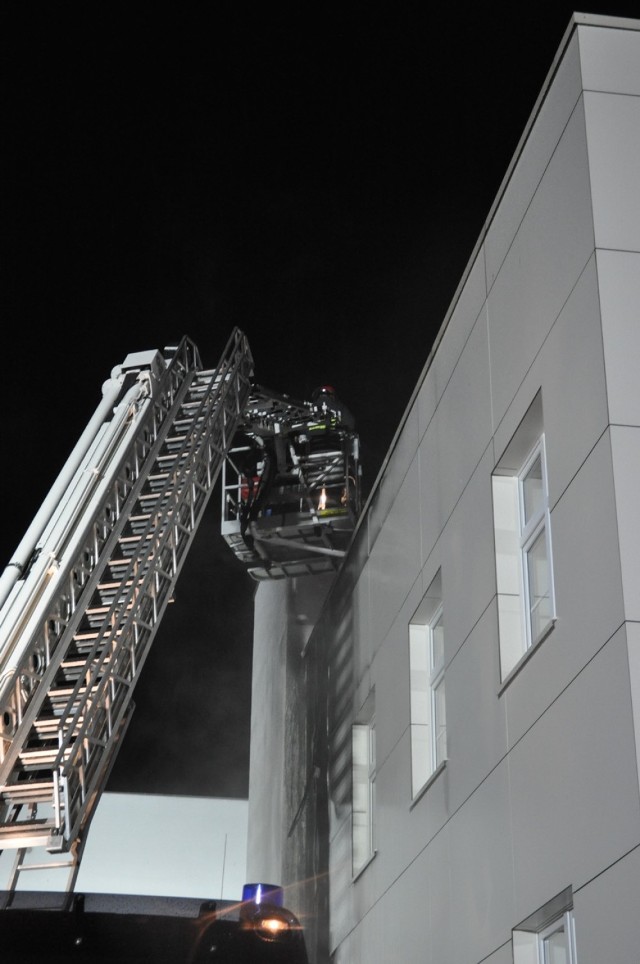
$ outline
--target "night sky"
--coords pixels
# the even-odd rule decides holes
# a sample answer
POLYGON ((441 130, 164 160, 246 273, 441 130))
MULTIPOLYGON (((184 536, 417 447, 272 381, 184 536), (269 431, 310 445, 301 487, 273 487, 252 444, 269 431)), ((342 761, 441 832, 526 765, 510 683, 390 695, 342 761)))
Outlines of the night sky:
MULTIPOLYGON (((239 3, 159 7, 148 5, 5 5, 0 19, 2 79, 2 250, 1 275, 3 350, 1 449, 4 511, 0 549, 7 562, 100 399, 102 383, 130 351, 164 347, 187 335, 197 343, 206 366, 214 366, 235 325, 248 334, 259 383, 301 399, 329 381, 353 412, 361 438, 365 491, 373 484, 574 10, 563 2, 542 13, 529 4, 507 15, 486 4, 427 15, 425 4, 271 4, 253 8, 239 3)), ((216 491, 135 695, 136 712, 108 788, 120 791, 244 797, 248 787, 252 582, 218 536, 219 495, 216 491)), ((637 4, 580 5, 580 11, 633 17, 637 4)))

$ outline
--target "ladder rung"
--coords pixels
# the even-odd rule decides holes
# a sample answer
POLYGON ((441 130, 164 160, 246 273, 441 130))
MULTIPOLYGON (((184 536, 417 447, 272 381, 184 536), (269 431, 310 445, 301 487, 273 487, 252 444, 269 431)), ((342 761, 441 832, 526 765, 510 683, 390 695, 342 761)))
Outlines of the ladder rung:
MULTIPOLYGON (((35 847, 49 847, 53 835, 57 830, 57 824, 52 820, 42 821, 37 825, 25 824, 11 825, 7 827, 0 827, 0 848, 7 849, 20 850, 35 847)), ((20 863, 18 870, 40 869, 39 865, 20 863)), ((51 864, 47 864, 47 869, 60 865, 52 860, 51 864)))
POLYGON ((16 803, 42 802, 51 800, 54 788, 54 783, 52 779, 47 781, 31 782, 26 781, 22 783, 11 784, 0 787, 0 797, 7 802, 16 803))

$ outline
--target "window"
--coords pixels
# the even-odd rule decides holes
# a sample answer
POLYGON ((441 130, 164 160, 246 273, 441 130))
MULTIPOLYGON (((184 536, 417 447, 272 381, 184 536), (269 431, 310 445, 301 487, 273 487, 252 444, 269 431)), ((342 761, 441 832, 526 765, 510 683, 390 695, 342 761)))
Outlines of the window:
POLYGON ((576 961, 573 911, 567 911, 538 934, 538 952, 540 964, 572 964, 576 961))
POLYGON ((502 680, 507 676, 529 649, 541 641, 553 626, 555 615, 552 569, 551 536, 545 441, 542 429, 542 410, 540 393, 530 408, 493 473, 492 484, 501 666, 502 680))
POLYGON ((514 964, 577 964, 575 940, 575 930, 572 901, 572 891, 569 887, 513 930, 513 952, 514 964))
POLYGON ((410 706, 412 798, 417 796, 433 774, 446 760, 446 723, 444 665, 444 629, 441 584, 441 577, 439 572, 411 621, 409 628, 410 706))
POLYGON ((374 812, 376 767, 374 711, 374 694, 371 693, 359 716, 360 721, 352 725, 352 868, 354 877, 362 870, 375 854, 374 843, 374 812))

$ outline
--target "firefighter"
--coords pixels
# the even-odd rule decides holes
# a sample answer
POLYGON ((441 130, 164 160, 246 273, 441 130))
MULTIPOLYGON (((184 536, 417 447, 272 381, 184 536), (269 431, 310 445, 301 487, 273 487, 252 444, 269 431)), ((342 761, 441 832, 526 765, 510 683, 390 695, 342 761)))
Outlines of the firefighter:
POLYGON ((323 385, 315 390, 312 395, 312 402, 318 414, 322 418, 330 418, 332 414, 337 418, 338 422, 348 429, 353 429, 354 425, 353 417, 350 412, 338 398, 332 385, 323 385))

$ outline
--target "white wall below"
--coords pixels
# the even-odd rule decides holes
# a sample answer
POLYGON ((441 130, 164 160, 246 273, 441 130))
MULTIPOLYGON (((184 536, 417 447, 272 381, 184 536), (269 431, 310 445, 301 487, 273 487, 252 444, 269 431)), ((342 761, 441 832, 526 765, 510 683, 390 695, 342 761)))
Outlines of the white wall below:
POLYGON ((243 885, 246 881, 248 801, 233 799, 106 793, 101 798, 92 823, 75 889, 79 892, 126 893, 236 900, 241 898, 243 885))

